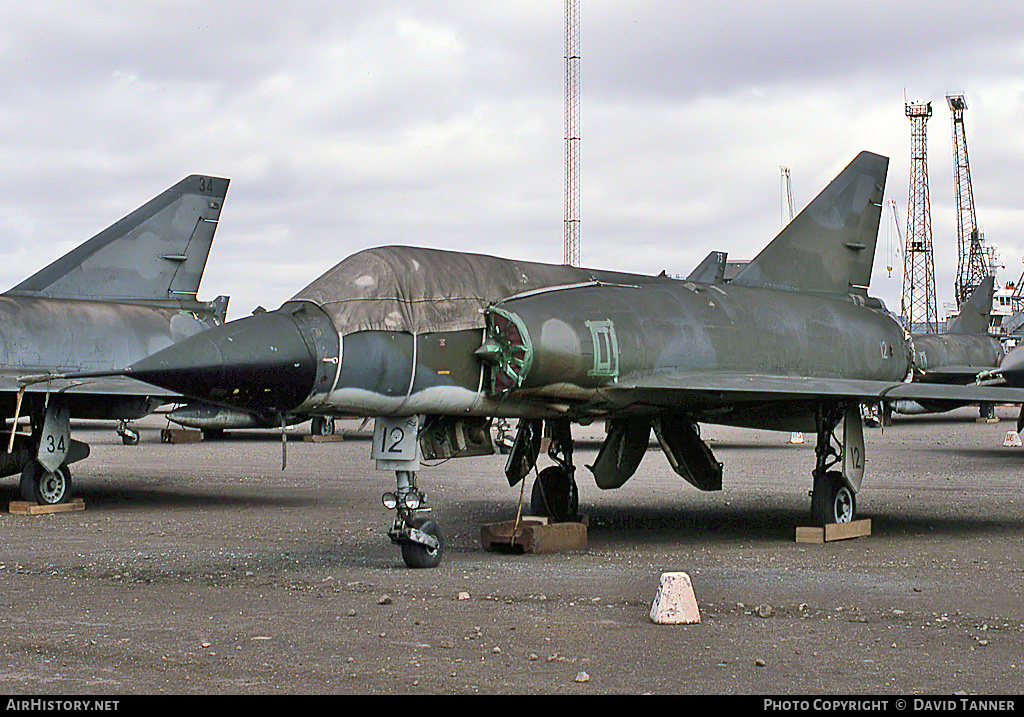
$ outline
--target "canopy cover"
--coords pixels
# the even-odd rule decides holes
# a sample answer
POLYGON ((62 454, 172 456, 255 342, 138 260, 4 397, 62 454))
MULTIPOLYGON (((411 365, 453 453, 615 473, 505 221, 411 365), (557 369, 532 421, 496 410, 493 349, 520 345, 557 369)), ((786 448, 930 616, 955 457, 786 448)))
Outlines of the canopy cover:
POLYGON ((593 281, 604 273, 569 266, 527 262, 484 255, 414 247, 387 246, 364 250, 345 259, 294 296, 292 301, 310 301, 322 307, 343 334, 367 330, 397 331, 416 333, 484 328, 483 309, 509 296, 536 289, 593 281))

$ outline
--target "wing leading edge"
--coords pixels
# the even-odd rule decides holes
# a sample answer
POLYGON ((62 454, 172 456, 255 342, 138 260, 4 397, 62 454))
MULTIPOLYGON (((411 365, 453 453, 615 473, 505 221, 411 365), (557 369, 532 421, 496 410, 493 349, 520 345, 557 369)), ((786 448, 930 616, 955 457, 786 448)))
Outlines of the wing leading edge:
POLYGON ((801 400, 817 398, 849 398, 867 401, 899 399, 974 402, 1021 403, 1024 399, 1024 389, 995 386, 907 383, 823 377, 797 377, 713 372, 709 373, 664 373, 625 378, 604 390, 620 396, 631 394, 645 403, 668 408, 687 405, 695 399, 719 398, 723 403, 754 402, 766 400, 801 400))

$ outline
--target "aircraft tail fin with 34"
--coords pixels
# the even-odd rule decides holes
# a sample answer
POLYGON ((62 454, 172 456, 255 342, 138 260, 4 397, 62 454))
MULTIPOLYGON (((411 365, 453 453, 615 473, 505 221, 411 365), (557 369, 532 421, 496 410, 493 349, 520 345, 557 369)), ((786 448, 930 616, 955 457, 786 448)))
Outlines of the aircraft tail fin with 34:
POLYGON ((105 301, 167 301, 177 303, 190 303, 195 301, 229 183, 228 179, 194 175, 187 177, 68 253, 37 272, 7 292, 8 296, 105 301))

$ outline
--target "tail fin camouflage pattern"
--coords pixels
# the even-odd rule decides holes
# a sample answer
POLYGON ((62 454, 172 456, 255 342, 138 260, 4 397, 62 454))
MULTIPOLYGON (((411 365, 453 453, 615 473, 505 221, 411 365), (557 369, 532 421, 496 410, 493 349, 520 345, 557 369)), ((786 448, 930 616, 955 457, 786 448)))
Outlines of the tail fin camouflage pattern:
POLYGON ((821 293, 866 295, 870 279, 881 213, 888 158, 868 152, 862 152, 730 282, 735 285, 821 293))
POLYGON ((989 329, 991 312, 995 286, 995 277, 990 275, 984 278, 961 309, 959 315, 947 326, 947 334, 987 334, 989 329))
POLYGON ((205 267, 229 183, 228 179, 191 175, 8 291, 5 295, 67 299, 119 301, 166 301, 181 304, 194 303, 205 267))

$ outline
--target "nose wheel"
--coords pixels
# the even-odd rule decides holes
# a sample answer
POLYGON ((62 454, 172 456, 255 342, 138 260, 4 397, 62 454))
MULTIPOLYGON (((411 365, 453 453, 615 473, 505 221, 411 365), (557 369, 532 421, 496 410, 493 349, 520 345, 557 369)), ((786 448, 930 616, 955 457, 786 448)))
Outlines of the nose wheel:
POLYGON ((130 446, 138 445, 140 441, 140 433, 136 430, 132 428, 127 420, 120 420, 118 424, 117 433, 121 438, 123 444, 130 446))
POLYGON ((385 507, 396 511, 396 517, 388 535, 391 541, 400 546, 403 560, 408 567, 416 569, 438 567, 443 556, 443 535, 439 525, 436 521, 420 514, 431 510, 425 504, 425 495, 417 489, 414 472, 396 471, 397 487, 396 491, 383 494, 382 501, 385 507))
POLYGON ((440 527, 435 520, 422 517, 412 519, 408 540, 401 542, 401 551, 403 560, 408 567, 415 569, 436 567, 440 564, 443 553, 443 539, 440 527))

